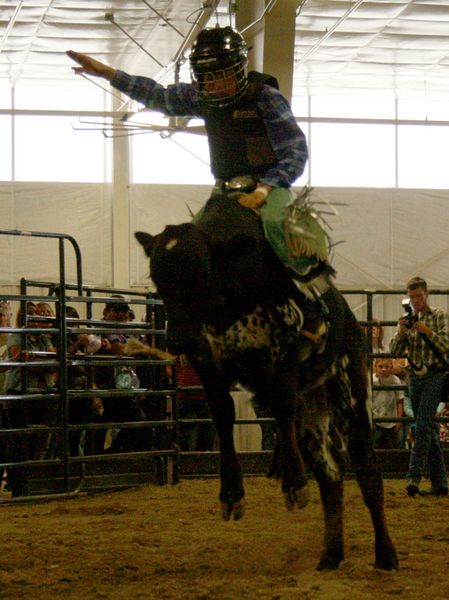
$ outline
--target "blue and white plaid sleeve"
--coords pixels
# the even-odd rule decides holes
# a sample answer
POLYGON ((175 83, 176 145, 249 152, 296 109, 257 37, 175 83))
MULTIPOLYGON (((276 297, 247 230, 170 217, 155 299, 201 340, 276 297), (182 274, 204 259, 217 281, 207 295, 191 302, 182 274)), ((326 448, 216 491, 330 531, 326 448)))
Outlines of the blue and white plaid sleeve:
POLYGON ((302 175, 308 158, 307 142, 304 134, 298 125, 287 100, 276 90, 268 86, 264 86, 262 95, 257 104, 263 118, 272 147, 278 159, 278 164, 270 170, 261 178, 261 182, 274 187, 290 187, 298 177, 302 175))
POLYGON ((175 84, 165 87, 159 84, 153 79, 141 76, 133 76, 117 69, 115 76, 110 83, 113 87, 150 109, 161 112, 168 116, 200 116, 198 110, 198 96, 196 91, 191 84, 183 83, 175 84))

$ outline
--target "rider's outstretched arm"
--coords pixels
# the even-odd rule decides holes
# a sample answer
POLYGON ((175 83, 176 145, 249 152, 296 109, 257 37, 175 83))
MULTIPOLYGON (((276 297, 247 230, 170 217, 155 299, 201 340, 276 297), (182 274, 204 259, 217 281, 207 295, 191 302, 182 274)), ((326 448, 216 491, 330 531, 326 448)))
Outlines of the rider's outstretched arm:
POLYGON ((101 77, 109 81, 113 80, 117 70, 85 54, 84 54, 70 50, 66 52, 69 57, 80 65, 79 67, 72 67, 74 72, 78 74, 83 74, 101 77))

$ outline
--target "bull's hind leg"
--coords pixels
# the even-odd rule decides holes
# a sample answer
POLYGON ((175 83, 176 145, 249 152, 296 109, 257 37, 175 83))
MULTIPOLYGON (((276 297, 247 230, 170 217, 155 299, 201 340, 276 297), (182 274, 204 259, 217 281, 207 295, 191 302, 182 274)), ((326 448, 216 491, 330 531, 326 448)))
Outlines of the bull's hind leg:
POLYGON ((384 507, 384 489, 381 475, 373 448, 371 429, 368 422, 363 426, 357 425, 351 428, 348 445, 348 450, 363 497, 364 501, 370 512, 375 534, 375 568, 390 570, 398 568, 398 561, 395 549, 388 532, 384 507))
POLYGON ((325 432, 317 429, 314 436, 309 430, 303 452, 304 458, 312 470, 319 486, 324 518, 324 544, 317 570, 326 570, 337 569, 344 556, 343 509, 343 483, 342 472, 333 457, 329 443, 329 439, 325 432))
POLYGON ((324 547, 317 569, 322 570, 336 569, 344 558, 343 525, 343 480, 333 480, 322 473, 316 473, 316 477, 319 485, 322 504, 323 508, 325 529, 324 534, 324 547))
POLYGON ((307 407, 303 414, 303 425, 300 432, 300 445, 304 459, 313 472, 319 486, 324 517, 324 544, 321 557, 317 566, 317 570, 336 569, 344 557, 343 526, 343 477, 342 458, 338 449, 333 446, 329 433, 329 417, 323 409, 324 405, 322 391, 317 390, 313 398, 309 398, 309 402, 305 403, 307 407))

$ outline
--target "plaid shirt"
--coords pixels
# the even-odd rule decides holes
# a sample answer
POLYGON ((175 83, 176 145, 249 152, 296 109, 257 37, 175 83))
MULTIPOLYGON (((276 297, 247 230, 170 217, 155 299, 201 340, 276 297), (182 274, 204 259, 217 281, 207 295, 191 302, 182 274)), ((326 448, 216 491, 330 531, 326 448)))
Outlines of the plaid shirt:
MULTIPOLYGON (((438 359, 425 341, 421 338, 416 330, 412 329, 406 331, 405 337, 400 337, 398 332, 390 342, 390 349, 393 354, 406 354, 412 363, 419 368, 424 365, 428 368, 439 363, 438 359)), ((449 316, 441 310, 429 307, 424 312, 420 314, 420 320, 424 322, 434 332, 429 338, 438 350, 445 355, 449 353, 449 316)))
MULTIPOLYGON (((297 178, 303 173, 308 156, 307 146, 304 134, 297 124, 287 101, 279 91, 265 84, 261 92, 255 101, 255 105, 261 114, 274 152, 278 160, 276 167, 269 169, 259 181, 273 187, 290 187, 297 178)), ((203 117, 202 110, 202 104, 196 90, 192 84, 182 83, 171 85, 164 87, 151 78, 139 76, 132 76, 117 69, 111 84, 120 91, 149 108, 169 116, 188 116, 203 117)))

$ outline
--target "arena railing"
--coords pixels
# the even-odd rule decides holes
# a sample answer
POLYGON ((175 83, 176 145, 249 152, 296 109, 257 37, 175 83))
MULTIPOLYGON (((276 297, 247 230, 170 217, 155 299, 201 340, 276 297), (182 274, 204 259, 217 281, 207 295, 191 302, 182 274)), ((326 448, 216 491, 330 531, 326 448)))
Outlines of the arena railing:
MULTIPOLYGON (((43 435, 58 440, 53 456, 40 460, 8 461, 5 456, 0 457, 0 472, 22 469, 28 475, 41 475, 41 479, 46 479, 42 489, 32 487, 33 477, 26 477, 27 481, 18 497, 9 501, 15 501, 51 498, 73 495, 89 488, 89 476, 85 469, 89 464, 115 463, 99 475, 90 476, 90 487, 119 487, 150 479, 162 483, 177 481, 176 446, 177 424, 173 413, 166 413, 164 421, 113 422, 69 424, 69 403, 93 395, 92 390, 69 389, 68 370, 76 366, 88 369, 107 367, 115 368, 131 364, 162 370, 173 361, 111 357, 102 358, 70 356, 67 351, 67 336, 75 322, 65 317, 68 303, 85 305, 86 319, 76 320, 76 332, 103 335, 114 332, 149 336, 149 343, 162 345, 161 340, 165 338, 165 314, 162 303, 156 295, 126 290, 85 286, 82 282, 81 253, 75 239, 62 234, 0 230, 0 234, 27 237, 43 237, 57 240, 59 245, 59 278, 58 282, 34 281, 23 278, 20 283, 20 294, 3 295, 3 299, 20 305, 22 318, 20 327, 0 329, 4 333, 20 333, 23 349, 27 348, 27 338, 31 333, 53 335, 57 341, 57 352, 30 356, 30 360, 6 361, 3 366, 22 370, 23 393, 11 395, 3 393, 0 397, 0 403, 7 406, 20 405, 35 402, 50 402, 58 404, 58 418, 56 423, 0 430, 0 440, 43 435), (132 452, 110 455, 69 456, 69 435, 75 431, 92 432, 99 430, 110 430, 115 428, 123 430, 140 428, 165 429, 170 435, 170 442, 166 449, 155 449, 137 453, 132 452), (118 324, 92 319, 93 307, 98 303, 124 302, 113 297, 118 294, 125 295, 127 301, 137 305, 144 305, 147 323, 118 324), (37 391, 27 389, 27 372, 36 367, 58 371, 57 385, 46 393, 30 393, 37 391), (26 306, 29 301, 54 303, 55 317, 33 317, 33 321, 41 323, 42 327, 28 327, 26 306), (64 241, 72 243, 75 252, 77 281, 75 285, 66 283, 64 241), (141 466, 133 480, 125 466, 121 472, 117 465, 140 459, 141 466), (33 293, 33 288, 46 289, 48 294, 33 293), (74 470, 78 467, 78 471, 74 477, 74 470)), ((170 386, 166 389, 144 389, 122 390, 112 389, 94 390, 95 398, 116 397, 163 397, 171 405, 175 390, 170 386)))
MULTIPOLYGON (((130 290, 85 286, 82 282, 81 257, 78 248, 77 281, 76 285, 66 283, 63 246, 65 237, 54 233, 59 242, 60 258, 60 277, 58 282, 38 281, 21 279, 20 295, 10 295, 3 298, 19 302, 25 316, 20 328, 2 329, 0 331, 21 333, 25 341, 30 332, 53 334, 59 342, 56 355, 40 356, 39 367, 58 370, 58 386, 49 394, 23 394, 14 398, 4 394, 0 398, 0 402, 58 401, 60 409, 58 425, 0 430, 0 436, 6 438, 16 435, 52 434, 60 440, 53 458, 16 463, 0 462, 0 468, 23 467, 30 475, 30 485, 20 497, 9 501, 24 501, 68 496, 95 489, 115 488, 151 480, 160 483, 175 483, 179 477, 209 476, 218 473, 218 451, 188 452, 179 450, 179 433, 181 428, 193 424, 212 423, 211 419, 181 419, 178 415, 178 392, 196 391, 202 387, 177 387, 174 383, 158 389, 139 388, 130 390, 104 389, 70 389, 68 374, 70 368, 77 367, 91 371, 96 368, 115 368, 123 366, 144 367, 160 371, 177 368, 172 360, 132 359, 124 357, 70 356, 67 351, 67 335, 76 328, 76 332, 103 335, 118 333, 129 335, 147 336, 151 345, 165 349, 165 313, 163 305, 157 295, 130 290), (166 403, 164 419, 131 422, 71 423, 69 419, 69 402, 92 397, 94 392, 96 398, 133 397, 163 399, 166 403), (75 432, 91 435, 100 430, 130 430, 140 428, 166 430, 165 447, 138 452, 125 452, 110 454, 87 454, 74 456, 69 453, 69 435, 75 432), (99 305, 108 302, 124 302, 113 295, 122 295, 131 306, 144 309, 146 317, 144 323, 107 323, 93 316, 99 305), (27 328, 26 309, 27 301, 43 301, 54 303, 56 316, 33 318, 42 322, 43 328, 27 328), (76 304, 86 316, 76 321, 65 317, 65 307, 76 304), (47 290, 46 295, 32 293, 35 288, 47 290), (134 471, 128 466, 136 465, 134 471)), ((370 357, 393 356, 388 353, 372 353, 372 329, 375 325, 396 326, 397 321, 373 320, 373 303, 375 296, 387 294, 403 295, 401 290, 343 290, 344 295, 358 294, 365 298, 366 318, 359 323, 366 328, 371 349, 370 357)), ((253 450, 240 453, 245 473, 260 473, 266 471, 270 458, 270 451, 253 450)), ((379 451, 385 472, 401 473, 407 461, 408 449, 396 451, 379 451)), ((273 421, 268 418, 239 418, 235 425, 260 425, 273 421)), ((37 365, 31 361, 19 361, 15 363, 8 362, 8 366, 22 368, 25 372, 37 365)), ((432 294, 449 295, 447 290, 433 290, 432 294)), ((392 420, 410 423, 412 419, 405 417, 392 420)), ((391 389, 390 386, 374 386, 374 389, 391 389)), ((8 232, 7 235, 25 235, 21 232, 8 232)), ((392 419, 375 419, 375 422, 390 421, 392 419)), ((42 237, 52 237, 53 234, 38 234, 42 237)), ((449 418, 442 417, 439 422, 448 422, 449 418)), ((405 385, 394 389, 405 389, 405 385)))

